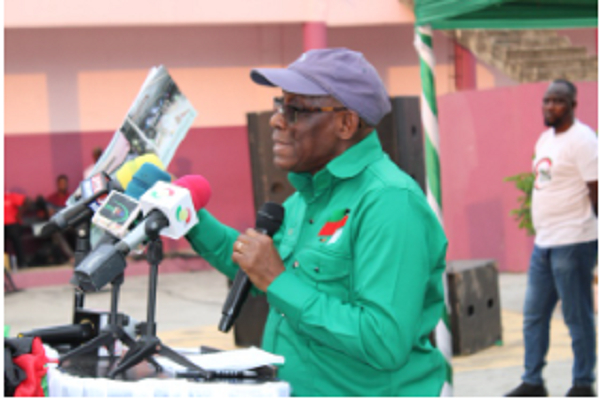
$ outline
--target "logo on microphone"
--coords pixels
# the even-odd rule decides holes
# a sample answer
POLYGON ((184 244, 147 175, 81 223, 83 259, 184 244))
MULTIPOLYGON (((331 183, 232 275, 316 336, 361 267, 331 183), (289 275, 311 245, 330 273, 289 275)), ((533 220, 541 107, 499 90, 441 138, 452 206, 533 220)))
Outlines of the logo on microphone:
POLYGON ((115 207, 113 211, 113 215, 120 221, 124 221, 127 217, 128 215, 124 210, 123 208, 119 207, 115 207))
POLYGON ((184 208, 180 206, 179 206, 176 211, 176 217, 178 221, 186 223, 186 224, 190 222, 192 214, 189 208, 184 208))
POLYGON ((167 197, 170 197, 175 195, 175 190, 169 187, 159 187, 155 189, 154 189, 151 194, 154 198, 159 199, 167 197))

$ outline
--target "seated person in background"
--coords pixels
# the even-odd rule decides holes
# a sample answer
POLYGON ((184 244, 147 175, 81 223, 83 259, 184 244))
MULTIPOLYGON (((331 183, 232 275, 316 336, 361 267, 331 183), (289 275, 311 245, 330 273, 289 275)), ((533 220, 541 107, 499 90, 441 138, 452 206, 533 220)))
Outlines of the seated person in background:
POLYGON ((4 243, 5 251, 6 253, 8 248, 7 243, 10 241, 16 256, 18 267, 25 267, 27 266, 23 249, 22 238, 21 216, 22 208, 26 200, 26 195, 10 192, 5 192, 4 197, 4 243))
POLYGON ((47 207, 46 202, 43 196, 39 195, 38 195, 35 200, 33 204, 33 208, 35 213, 35 217, 40 220, 45 221, 49 219, 49 213, 47 207))
POLYGON ((46 200, 42 195, 38 195, 35 199, 27 198, 24 204, 21 208, 21 238, 25 253, 27 254, 27 263, 29 267, 55 265, 63 263, 69 259, 55 239, 51 236, 40 236, 42 227, 49 219, 48 212, 48 208, 46 200))
MULTIPOLYGON (((56 183, 57 187, 57 191, 47 197, 46 200, 48 207, 48 213, 51 218, 56 212, 61 210, 66 204, 66 202, 70 195, 68 186, 69 184, 67 175, 62 174, 57 177, 56 183)), ((72 229, 68 229, 61 232, 57 232, 52 235, 53 243, 58 246, 70 262, 74 259, 74 254, 72 248, 67 241, 65 236, 69 237, 69 241, 74 241, 74 232, 72 229)))
POLYGON ((21 221, 24 226, 38 224, 42 225, 43 223, 47 222, 49 218, 46 200, 43 196, 39 195, 33 199, 27 197, 23 206, 21 216, 21 221))
POLYGON ((68 189, 69 185, 68 176, 62 174, 57 177, 56 183, 57 191, 48 196, 46 200, 48 204, 50 216, 54 215, 56 212, 65 206, 70 194, 68 189))

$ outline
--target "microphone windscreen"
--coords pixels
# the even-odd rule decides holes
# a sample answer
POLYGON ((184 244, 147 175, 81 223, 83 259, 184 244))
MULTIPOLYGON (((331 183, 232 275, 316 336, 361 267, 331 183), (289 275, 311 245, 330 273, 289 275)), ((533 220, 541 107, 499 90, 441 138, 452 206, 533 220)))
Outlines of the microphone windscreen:
POLYGON ((171 182, 171 175, 158 166, 152 163, 144 163, 133 176, 126 189, 125 194, 134 199, 138 199, 158 181, 171 182))
POLYGON ((195 211, 198 211, 206 206, 211 196, 212 192, 209 182, 202 176, 198 175, 185 175, 176 180, 173 184, 188 189, 191 195, 195 211))
POLYGON ((137 157, 123 164, 115 173, 115 177, 119 182, 124 189, 128 189, 127 188, 133 177, 136 173, 144 164, 149 163, 155 165, 161 169, 165 169, 163 164, 157 155, 152 153, 148 153, 137 157))

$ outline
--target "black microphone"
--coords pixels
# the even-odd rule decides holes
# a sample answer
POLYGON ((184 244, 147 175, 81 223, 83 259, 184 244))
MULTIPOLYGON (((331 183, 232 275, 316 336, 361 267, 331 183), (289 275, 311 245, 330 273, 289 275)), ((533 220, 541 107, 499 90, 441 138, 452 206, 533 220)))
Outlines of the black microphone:
POLYGON ((95 212, 88 206, 99 198, 107 194, 112 190, 124 191, 118 180, 112 180, 106 173, 102 172, 90 178, 94 186, 92 195, 80 199, 71 205, 64 208, 56 214, 42 227, 41 236, 47 236, 55 232, 77 224, 90 218, 95 212))
POLYGON ((18 334, 19 337, 40 337, 41 341, 49 345, 68 344, 73 345, 78 345, 88 340, 97 335, 97 326, 96 326, 89 322, 78 324, 65 325, 36 329, 18 334))
POLYGON ((159 181, 141 197, 139 202, 143 209, 149 210, 141 221, 121 239, 113 245, 106 243, 98 246, 78 265, 70 282, 85 292, 95 292, 118 276, 126 267, 126 261, 125 256, 134 248, 155 234, 159 233, 173 239, 181 238, 198 222, 193 210, 204 208, 209 200, 211 192, 210 185, 201 175, 187 175, 170 184, 163 181, 159 181))
MULTIPOLYGON (((248 277, 244 271, 240 269, 237 273, 227 298, 222 309, 222 317, 218 327, 221 332, 228 332, 231 328, 237 318, 251 287, 251 283, 248 277)), ((272 237, 281 226, 284 216, 284 209, 281 205, 271 202, 267 202, 260 207, 257 216, 255 231, 272 237)))

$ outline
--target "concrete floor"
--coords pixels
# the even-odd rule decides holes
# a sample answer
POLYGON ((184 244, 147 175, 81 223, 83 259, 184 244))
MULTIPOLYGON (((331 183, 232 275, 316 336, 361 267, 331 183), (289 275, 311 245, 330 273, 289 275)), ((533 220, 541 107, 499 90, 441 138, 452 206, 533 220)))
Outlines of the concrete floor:
MULTIPOLYGON (((156 316, 158 334, 164 343, 173 347, 196 347, 200 345, 208 345, 225 349, 235 349, 232 333, 222 334, 217 329, 221 308, 228 291, 225 278, 213 270, 159 275, 156 316)), ((454 381, 454 395, 461 397, 499 397, 520 383, 523 357, 522 328, 522 308, 526 282, 526 274, 499 274, 503 335, 503 345, 491 347, 468 356, 457 356, 453 357, 454 381)), ((31 288, 4 296, 4 323, 11 326, 11 337, 21 331, 53 325, 69 324, 72 316, 73 289, 67 285, 31 288)), ((569 335, 558 309, 552 321, 551 334, 551 347, 544 375, 551 396, 563 396, 570 387, 572 358, 569 335)), ((139 321, 146 319, 148 276, 133 276, 127 278, 122 287, 119 310, 139 321)), ((109 308, 110 292, 106 289, 100 292, 86 295, 85 308, 104 310, 109 308)))

